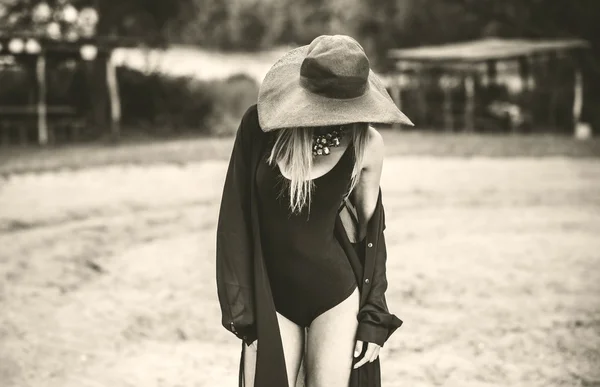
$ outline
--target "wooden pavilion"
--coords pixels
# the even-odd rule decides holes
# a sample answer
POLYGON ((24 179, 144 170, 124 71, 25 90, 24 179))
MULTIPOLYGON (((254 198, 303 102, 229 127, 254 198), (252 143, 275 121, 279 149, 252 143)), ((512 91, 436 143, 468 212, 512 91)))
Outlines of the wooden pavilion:
POLYGON ((580 125, 584 91, 584 79, 582 67, 582 54, 589 46, 587 42, 580 40, 536 40, 491 38, 481 40, 435 46, 390 50, 388 56, 391 62, 391 69, 385 76, 390 93, 395 101, 413 120, 417 126, 444 129, 450 131, 496 130, 501 131, 542 131, 571 132, 580 125))
POLYGON ((42 1, 23 5, 15 2, 4 14, 0 28, 0 143, 20 142, 27 143, 33 140, 42 145, 55 142, 59 135, 75 141, 82 129, 88 131, 95 126, 105 126, 108 120, 113 137, 118 137, 120 130, 120 104, 115 66, 112 60, 112 51, 118 46, 124 46, 123 42, 115 38, 99 37, 96 31, 100 15, 91 1, 75 2, 81 8, 77 8, 68 0, 57 2, 42 1), (71 93, 69 97, 57 96, 59 89, 71 93), (74 78, 84 73, 83 79, 73 82, 74 78), (86 99, 87 107, 81 101, 86 99))
POLYGON ((0 142, 9 144, 16 131, 20 143, 28 143, 30 138, 31 121, 35 121, 37 142, 41 145, 53 143, 59 129, 68 131, 72 140, 76 140, 80 131, 87 124, 75 107, 63 104, 56 105, 48 104, 47 65, 48 61, 83 61, 85 65, 99 65, 106 66, 106 88, 110 104, 110 113, 111 132, 118 137, 120 122, 120 104, 115 67, 111 60, 111 54, 116 45, 110 42, 101 42, 96 39, 84 39, 71 42, 42 39, 29 35, 14 35, 9 37, 0 36, 0 70, 12 67, 21 67, 30 77, 29 82, 24 82, 24 86, 29 85, 30 97, 25 101, 5 101, 0 106, 0 142))

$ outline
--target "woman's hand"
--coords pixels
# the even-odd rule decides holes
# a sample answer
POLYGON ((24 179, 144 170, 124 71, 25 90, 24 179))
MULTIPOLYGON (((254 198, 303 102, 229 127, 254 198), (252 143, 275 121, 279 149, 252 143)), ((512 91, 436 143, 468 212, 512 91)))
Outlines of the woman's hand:
MULTIPOLYGON (((368 362, 373 362, 379 356, 380 348, 381 348, 378 344, 368 342, 366 352, 364 356, 360 361, 355 364, 353 368, 356 369, 368 362)), ((354 357, 358 357, 362 351, 364 345, 364 341, 357 340, 355 346, 354 357)))

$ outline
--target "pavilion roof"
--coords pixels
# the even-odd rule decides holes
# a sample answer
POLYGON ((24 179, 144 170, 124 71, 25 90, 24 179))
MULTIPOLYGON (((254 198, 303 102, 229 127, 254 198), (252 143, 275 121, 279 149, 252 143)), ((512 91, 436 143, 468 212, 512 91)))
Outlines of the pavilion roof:
POLYGON ((473 41, 404 49, 392 49, 388 51, 388 57, 397 60, 423 62, 478 62, 518 57, 547 52, 590 48, 589 43, 584 40, 574 39, 540 40, 512 39, 487 38, 473 41))

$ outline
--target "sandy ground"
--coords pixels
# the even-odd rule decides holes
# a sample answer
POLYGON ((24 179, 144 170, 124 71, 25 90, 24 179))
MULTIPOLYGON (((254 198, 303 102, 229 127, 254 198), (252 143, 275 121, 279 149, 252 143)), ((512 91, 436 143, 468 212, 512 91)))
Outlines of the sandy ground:
MULTIPOLYGON (((214 233, 225 162, 206 162, 176 166, 113 166, 84 170, 15 175, 0 179, 0 387, 236 386, 239 341, 221 327, 214 280, 214 233)), ((406 322, 389 340, 382 353, 384 386, 600 386, 600 161, 558 158, 512 159, 403 157, 387 159, 382 182, 387 218, 389 307, 406 322)))

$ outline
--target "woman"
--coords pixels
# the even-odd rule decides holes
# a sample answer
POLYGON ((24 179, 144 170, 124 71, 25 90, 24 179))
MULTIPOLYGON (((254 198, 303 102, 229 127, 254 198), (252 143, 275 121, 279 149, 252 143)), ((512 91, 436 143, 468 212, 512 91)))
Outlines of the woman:
POLYGON ((240 387, 294 387, 300 378, 310 387, 362 386, 375 387, 380 385, 378 354, 384 343, 403 322, 388 311, 384 295, 387 285, 385 274, 386 249, 383 234, 385 223, 379 185, 383 159, 383 140, 368 123, 412 123, 395 105, 371 69, 363 49, 353 38, 337 35, 317 37, 310 45, 292 50, 273 65, 262 83, 257 104, 248 109, 238 129, 225 182, 217 229, 217 283, 223 325, 242 340, 240 387), (297 377, 302 363, 306 373, 297 377), (347 221, 354 212, 355 223, 347 221))

